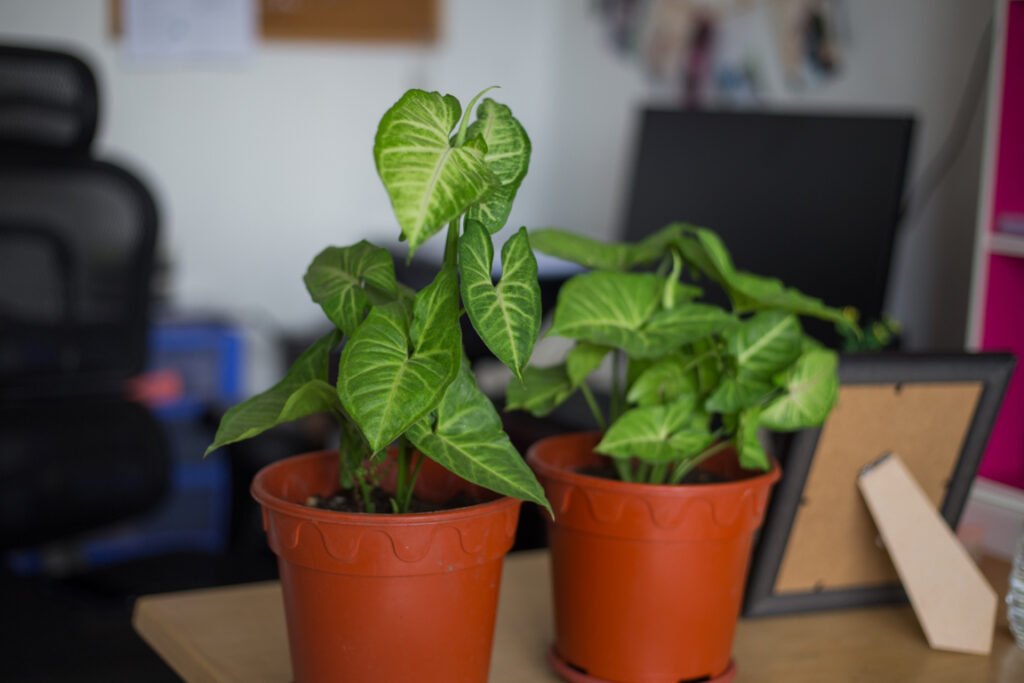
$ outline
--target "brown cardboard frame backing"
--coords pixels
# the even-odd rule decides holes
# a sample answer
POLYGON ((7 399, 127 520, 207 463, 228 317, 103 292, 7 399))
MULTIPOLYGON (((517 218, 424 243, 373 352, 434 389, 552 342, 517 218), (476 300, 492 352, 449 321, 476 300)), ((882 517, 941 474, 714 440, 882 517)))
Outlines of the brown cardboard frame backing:
POLYGON ((1003 354, 951 355, 865 354, 843 356, 840 365, 840 401, 824 427, 795 434, 783 464, 784 476, 773 497, 748 583, 745 614, 754 615, 804 611, 895 601, 905 597, 857 488, 858 471, 886 452, 899 452, 952 528, 956 526, 1014 363, 1012 356, 1003 354))

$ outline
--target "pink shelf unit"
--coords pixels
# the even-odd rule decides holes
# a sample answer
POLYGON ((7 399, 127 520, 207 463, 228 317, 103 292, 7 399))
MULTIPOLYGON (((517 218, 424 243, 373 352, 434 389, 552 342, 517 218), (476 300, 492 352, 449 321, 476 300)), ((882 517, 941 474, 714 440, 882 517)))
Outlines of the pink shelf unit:
POLYGON ((979 473, 984 477, 1024 489, 1024 235, 997 232, 1001 218, 1024 215, 1024 0, 998 0, 995 17, 989 109, 976 241, 969 344, 976 350, 1011 351, 1018 357, 1018 364, 990 439, 979 473))

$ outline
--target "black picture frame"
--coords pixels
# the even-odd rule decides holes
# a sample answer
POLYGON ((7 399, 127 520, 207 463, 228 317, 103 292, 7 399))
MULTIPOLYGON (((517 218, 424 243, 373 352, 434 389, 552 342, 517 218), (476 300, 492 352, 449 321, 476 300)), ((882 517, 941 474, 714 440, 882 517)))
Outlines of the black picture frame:
MULTIPOLYGON (((953 529, 957 526, 1015 364, 1012 354, 996 353, 926 354, 880 353, 876 354, 842 354, 838 368, 841 385, 957 382, 962 381, 981 382, 983 389, 939 511, 953 529)), ((774 588, 818 444, 821 428, 800 431, 793 435, 783 463, 784 474, 773 495, 752 561, 744 602, 744 616, 752 617, 826 610, 904 601, 907 597, 899 584, 846 589, 826 589, 802 593, 777 594, 774 588)))

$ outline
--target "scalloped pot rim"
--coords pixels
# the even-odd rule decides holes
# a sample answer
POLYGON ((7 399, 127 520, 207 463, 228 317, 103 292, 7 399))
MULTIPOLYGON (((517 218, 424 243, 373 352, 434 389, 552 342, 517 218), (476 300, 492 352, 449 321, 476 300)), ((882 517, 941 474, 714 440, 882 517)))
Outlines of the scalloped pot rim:
POLYGON ((593 452, 593 448, 600 440, 601 432, 575 432, 547 437, 536 442, 528 449, 527 460, 532 467, 544 476, 563 482, 582 486, 586 488, 645 496, 664 497, 678 497, 682 492, 688 494, 697 490, 726 493, 734 489, 739 490, 748 487, 749 483, 766 477, 773 483, 781 477, 781 468, 776 458, 772 457, 772 469, 749 477, 722 482, 694 484, 653 484, 624 481, 582 474, 575 470, 546 461, 542 453, 543 449, 557 450, 586 448, 593 455, 604 458, 608 457, 593 452))
POLYGON ((397 526, 432 525, 445 522, 458 521, 519 504, 519 500, 502 495, 492 500, 448 510, 398 514, 347 512, 321 509, 290 501, 269 489, 265 481, 279 470, 294 466, 298 462, 323 458, 328 451, 316 451, 288 457, 265 466, 254 476, 250 489, 250 495, 260 504, 277 512, 329 523, 363 526, 397 526))

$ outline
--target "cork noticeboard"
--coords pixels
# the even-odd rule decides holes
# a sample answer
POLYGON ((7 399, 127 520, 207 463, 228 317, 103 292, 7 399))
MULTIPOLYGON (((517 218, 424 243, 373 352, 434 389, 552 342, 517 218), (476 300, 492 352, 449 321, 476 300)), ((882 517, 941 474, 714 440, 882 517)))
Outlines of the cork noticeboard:
MULTIPOLYGON (((430 43, 437 38, 439 31, 439 0, 257 0, 259 6, 261 34, 263 38, 273 40, 317 40, 430 43)), ((122 23, 122 0, 109 0, 110 31, 112 35, 120 35, 122 23)))
POLYGON ((856 484, 861 468, 889 452, 898 452, 917 481, 950 526, 955 528, 1014 363, 1011 356, 998 354, 956 355, 845 355, 840 362, 841 386, 837 405, 821 429, 797 433, 783 462, 783 478, 774 495, 752 566, 745 607, 747 615, 813 610, 892 601, 904 598, 895 572, 856 484))

